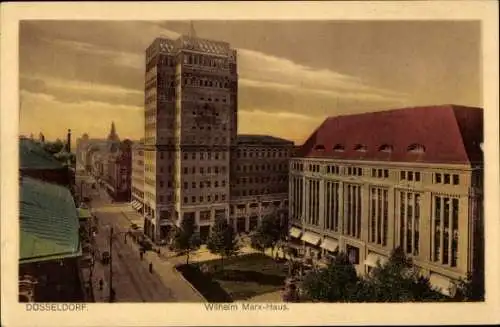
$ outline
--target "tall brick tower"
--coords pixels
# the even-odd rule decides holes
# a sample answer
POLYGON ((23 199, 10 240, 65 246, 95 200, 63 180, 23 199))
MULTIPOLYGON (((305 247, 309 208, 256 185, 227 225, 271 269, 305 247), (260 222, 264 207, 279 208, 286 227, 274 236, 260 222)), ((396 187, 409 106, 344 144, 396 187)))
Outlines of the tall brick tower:
POLYGON ((156 241, 164 238, 173 224, 178 224, 182 218, 191 215, 195 217, 202 239, 208 235, 209 227, 217 215, 225 216, 229 215, 229 193, 230 149, 236 145, 237 127, 237 99, 238 83, 236 50, 232 49, 228 43, 203 39, 196 37, 193 27, 188 35, 176 39, 156 38, 146 51, 145 96, 145 129, 144 152, 145 179, 144 192, 145 232, 156 241))

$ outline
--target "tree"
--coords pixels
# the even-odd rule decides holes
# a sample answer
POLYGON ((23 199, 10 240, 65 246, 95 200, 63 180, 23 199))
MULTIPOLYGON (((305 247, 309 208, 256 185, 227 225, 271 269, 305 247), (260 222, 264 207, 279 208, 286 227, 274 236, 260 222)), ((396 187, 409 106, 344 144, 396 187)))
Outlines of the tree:
POLYGON ((190 253, 200 248, 201 242, 199 235, 196 231, 196 226, 194 216, 187 215, 183 218, 181 222, 181 226, 175 229, 172 241, 172 247, 176 252, 186 254, 186 264, 189 264, 190 253))
POLYGON ((223 269, 224 257, 230 257, 238 254, 240 247, 237 240, 236 235, 232 227, 228 223, 226 217, 217 217, 213 226, 212 227, 209 237, 207 241, 207 248, 211 253, 219 255, 221 258, 221 265, 223 269))
POLYGON ((396 248, 392 253, 387 263, 382 265, 378 263, 369 276, 364 279, 364 293, 362 297, 364 301, 373 302, 399 302, 422 301, 434 301, 442 298, 439 294, 433 290, 427 278, 420 275, 417 269, 414 268, 411 259, 406 257, 404 251, 400 248, 396 248))
POLYGON ((281 235, 280 221, 275 217, 271 215, 267 215, 262 219, 261 223, 255 231, 251 235, 251 245, 253 248, 263 252, 267 249, 271 248, 271 255, 274 251, 274 249, 279 241, 280 241, 281 235))
POLYGON ((307 275, 302 284, 303 291, 307 297, 314 301, 327 302, 344 302, 351 301, 356 290, 359 280, 354 267, 345 253, 341 252, 327 267, 311 273, 307 275))
POLYGON ((479 273, 473 274, 469 273, 465 279, 460 279, 456 284, 456 294, 453 300, 464 301, 484 301, 484 275, 479 273))

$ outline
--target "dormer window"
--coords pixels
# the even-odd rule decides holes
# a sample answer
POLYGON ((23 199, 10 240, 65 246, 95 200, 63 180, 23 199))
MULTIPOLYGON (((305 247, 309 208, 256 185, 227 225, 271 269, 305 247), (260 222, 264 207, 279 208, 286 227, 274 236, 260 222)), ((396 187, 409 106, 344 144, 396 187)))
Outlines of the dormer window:
POLYGON ((324 145, 318 144, 320 145, 316 145, 314 148, 315 150, 320 151, 324 151, 325 149, 324 145))
POLYGON ((381 152, 385 152, 389 153, 392 152, 393 149, 391 145, 385 144, 384 144, 380 146, 379 151, 381 152))
POLYGON ((361 152, 365 152, 367 151, 367 147, 366 146, 361 144, 357 144, 354 148, 355 151, 361 152))
POLYGON ((333 151, 338 152, 342 152, 344 151, 344 147, 340 144, 336 144, 333 148, 333 151))
POLYGON ((408 147, 407 151, 413 153, 425 153, 425 147, 423 145, 419 144, 413 144, 408 147))

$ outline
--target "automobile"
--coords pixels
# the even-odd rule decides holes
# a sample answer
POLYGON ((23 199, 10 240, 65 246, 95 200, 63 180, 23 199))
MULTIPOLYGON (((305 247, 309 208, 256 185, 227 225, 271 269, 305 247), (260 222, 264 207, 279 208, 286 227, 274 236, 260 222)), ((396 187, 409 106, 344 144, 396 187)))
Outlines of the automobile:
POLYGON ((110 260, 110 253, 108 251, 104 251, 101 256, 101 262, 104 264, 109 264, 110 260))

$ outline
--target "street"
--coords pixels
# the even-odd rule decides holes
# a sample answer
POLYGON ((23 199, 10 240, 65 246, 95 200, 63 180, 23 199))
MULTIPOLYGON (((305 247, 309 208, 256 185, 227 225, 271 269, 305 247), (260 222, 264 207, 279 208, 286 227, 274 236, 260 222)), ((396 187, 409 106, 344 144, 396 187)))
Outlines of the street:
MULTIPOLYGON (((95 242, 97 250, 94 272, 95 279, 94 284, 98 285, 99 279, 103 279, 103 290, 96 286, 95 297, 96 302, 109 302, 110 266, 101 264, 100 255, 106 251, 112 253, 112 284, 115 291, 115 302, 179 302, 190 301, 176 297, 171 289, 167 287, 153 267, 153 273, 149 272, 148 266, 151 261, 145 255, 144 260, 140 259, 138 247, 130 237, 125 241, 125 236, 131 223, 124 212, 124 205, 110 203, 109 197, 103 189, 86 186, 84 190, 84 196, 90 196, 92 210, 97 219, 98 231, 95 236, 95 242), (113 247, 111 252, 109 247, 110 231, 111 226, 115 230, 112 243, 113 247)), ((186 283, 182 279, 179 283, 186 283)))

